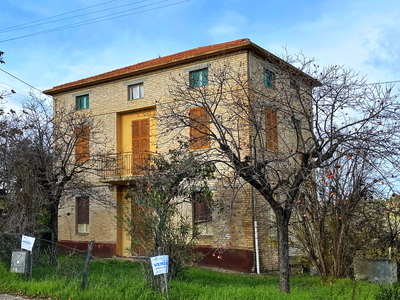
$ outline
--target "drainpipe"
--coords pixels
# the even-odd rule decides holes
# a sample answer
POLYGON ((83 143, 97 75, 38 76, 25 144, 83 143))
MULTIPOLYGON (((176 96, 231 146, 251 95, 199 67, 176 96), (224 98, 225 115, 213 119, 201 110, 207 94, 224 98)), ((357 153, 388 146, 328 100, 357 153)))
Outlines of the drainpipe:
MULTIPOLYGON (((256 255, 255 253, 256 259, 256 273, 259 274, 260 274, 260 268, 259 253, 258 236, 258 230, 256 216, 254 216, 254 231, 255 247, 256 255)), ((254 190, 253 193, 253 197, 255 198, 254 194, 254 190)))
MULTIPOLYGON (((257 274, 260 274, 260 267, 259 246, 258 233, 257 214, 256 216, 257 208, 257 202, 256 191, 254 187, 252 187, 253 213, 253 219, 254 225, 253 223, 254 231, 255 251, 256 271, 257 274)), ((255 162, 255 154, 253 136, 250 136, 251 142, 251 149, 253 160, 253 165, 255 162)))
MULTIPOLYGON (((252 187, 253 213, 253 217, 254 239, 255 253, 256 269, 256 273, 260 275, 260 261, 259 250, 258 229, 257 218, 256 214, 257 210, 256 203, 257 205, 256 192, 256 191, 254 187, 252 187)), ((251 82, 252 76, 252 64, 251 66, 252 61, 251 56, 252 58, 252 51, 249 51, 247 56, 248 76, 248 81, 251 82)), ((251 154, 252 154, 253 160, 253 164, 255 164, 255 147, 254 138, 251 134, 250 136, 251 154)))

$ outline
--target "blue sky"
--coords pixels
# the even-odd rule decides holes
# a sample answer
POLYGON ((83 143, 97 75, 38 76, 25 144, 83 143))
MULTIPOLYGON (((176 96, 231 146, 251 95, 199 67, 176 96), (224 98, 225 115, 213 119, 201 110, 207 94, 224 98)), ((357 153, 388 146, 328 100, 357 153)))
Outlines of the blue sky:
MULTIPOLYGON (((325 1, 295 0, 141 0, 134 1, 124 0, 2 0, 0 24, 0 50, 4 52, 5 63, 0 68, 40 90, 151 59, 202 46, 244 38, 249 38, 255 43, 275 54, 280 55, 284 47, 292 54, 303 52, 306 56, 318 59, 320 65, 343 64, 367 76, 370 82, 400 81, 400 0, 329 0, 325 1), (95 18, 110 18, 103 21, 81 26, 74 26, 80 22, 91 21, 95 18), (52 30, 63 26, 71 28, 56 31, 52 30), (41 31, 51 31, 44 34, 35 34, 41 31), (116 18, 120 14, 127 14, 123 17, 116 18), (14 27, 25 24, 22 28, 14 27)), ((32 89, 4 72, 0 71, 0 89, 13 88, 18 94, 8 99, 7 106, 12 107, 32 89)))

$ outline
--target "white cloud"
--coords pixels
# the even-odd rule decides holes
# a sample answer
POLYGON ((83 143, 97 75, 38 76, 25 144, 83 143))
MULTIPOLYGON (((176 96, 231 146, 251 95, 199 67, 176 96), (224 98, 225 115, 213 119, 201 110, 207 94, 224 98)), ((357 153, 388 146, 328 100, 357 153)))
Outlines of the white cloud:
MULTIPOLYGON (((381 30, 376 40, 375 47, 370 50, 369 53, 367 63, 371 65, 377 69, 395 74, 400 77, 400 72, 399 68, 400 64, 400 42, 399 38, 400 34, 400 30, 398 26, 392 26, 381 30)), ((395 78, 396 80, 400 79, 400 78, 395 78)))

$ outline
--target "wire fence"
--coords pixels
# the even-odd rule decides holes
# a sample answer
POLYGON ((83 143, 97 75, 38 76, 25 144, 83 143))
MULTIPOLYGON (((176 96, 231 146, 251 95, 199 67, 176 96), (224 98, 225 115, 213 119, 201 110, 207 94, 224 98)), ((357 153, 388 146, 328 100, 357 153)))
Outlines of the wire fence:
POLYGON ((0 234, 0 262, 6 266, 10 271, 24 274, 27 279, 42 280, 57 278, 64 278, 70 280, 82 281, 82 288, 85 288, 88 276, 89 264, 92 257, 91 252, 92 243, 89 244, 88 250, 83 251, 72 248, 44 239, 36 238, 31 252, 29 251, 21 250, 21 243, 22 235, 10 234, 0 234))

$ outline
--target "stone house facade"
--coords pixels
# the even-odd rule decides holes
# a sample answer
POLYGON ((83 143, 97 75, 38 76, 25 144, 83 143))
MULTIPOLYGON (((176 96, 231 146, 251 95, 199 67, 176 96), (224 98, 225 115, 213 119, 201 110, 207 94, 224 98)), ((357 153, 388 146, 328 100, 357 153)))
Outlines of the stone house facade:
MULTIPOLYGON (((135 164, 140 164, 142 150, 163 153, 174 146, 174 138, 161 130, 158 120, 163 115, 162 104, 171 100, 169 94, 172 78, 184 75, 192 87, 207 85, 209 67, 229 63, 231 70, 244 70, 243 77, 255 76, 256 71, 264 77, 260 81, 268 88, 276 91, 280 88, 273 84, 275 73, 283 67, 296 75, 308 91, 316 84, 313 79, 247 39, 241 39, 235 41, 202 47, 147 61, 91 77, 53 87, 44 93, 54 97, 54 106, 75 105, 77 111, 87 111, 104 123, 103 134, 109 138, 108 147, 118 158, 118 164, 105 165, 102 173, 86 175, 94 185, 103 192, 111 203, 122 203, 129 182, 134 174, 135 164)), ((203 263, 214 266, 241 271, 251 271, 256 269, 256 262, 266 269, 272 270, 277 269, 276 233, 273 232, 273 218, 268 206, 257 200, 259 196, 252 188, 240 182, 238 191, 228 190, 221 181, 214 184, 213 189, 215 196, 221 199, 233 199, 229 216, 212 213, 212 221, 203 223, 201 236, 198 241, 198 250, 205 254, 203 263)), ((78 194, 66 199, 59 211, 59 243, 84 248, 91 240, 95 240, 95 254, 102 255, 132 256, 129 252, 130 240, 123 228, 118 223, 116 217, 119 213, 117 209, 111 209, 90 201, 89 195, 78 194)), ((277 119, 276 110, 267 111, 266 121, 272 129, 266 131, 269 150, 278 151, 279 140, 276 125, 267 120, 277 119)), ((83 141, 77 142, 75 155, 84 160, 91 158, 85 156, 92 143, 83 141)), ((197 208, 189 204, 182 208, 195 222, 197 208)), ((212 144, 193 146, 202 148, 213 147, 212 144)), ((202 114, 191 107, 191 113, 202 114)), ((282 133, 292 140, 291 133, 282 133)), ((78 129, 85 131, 90 131, 89 127, 78 129)))

